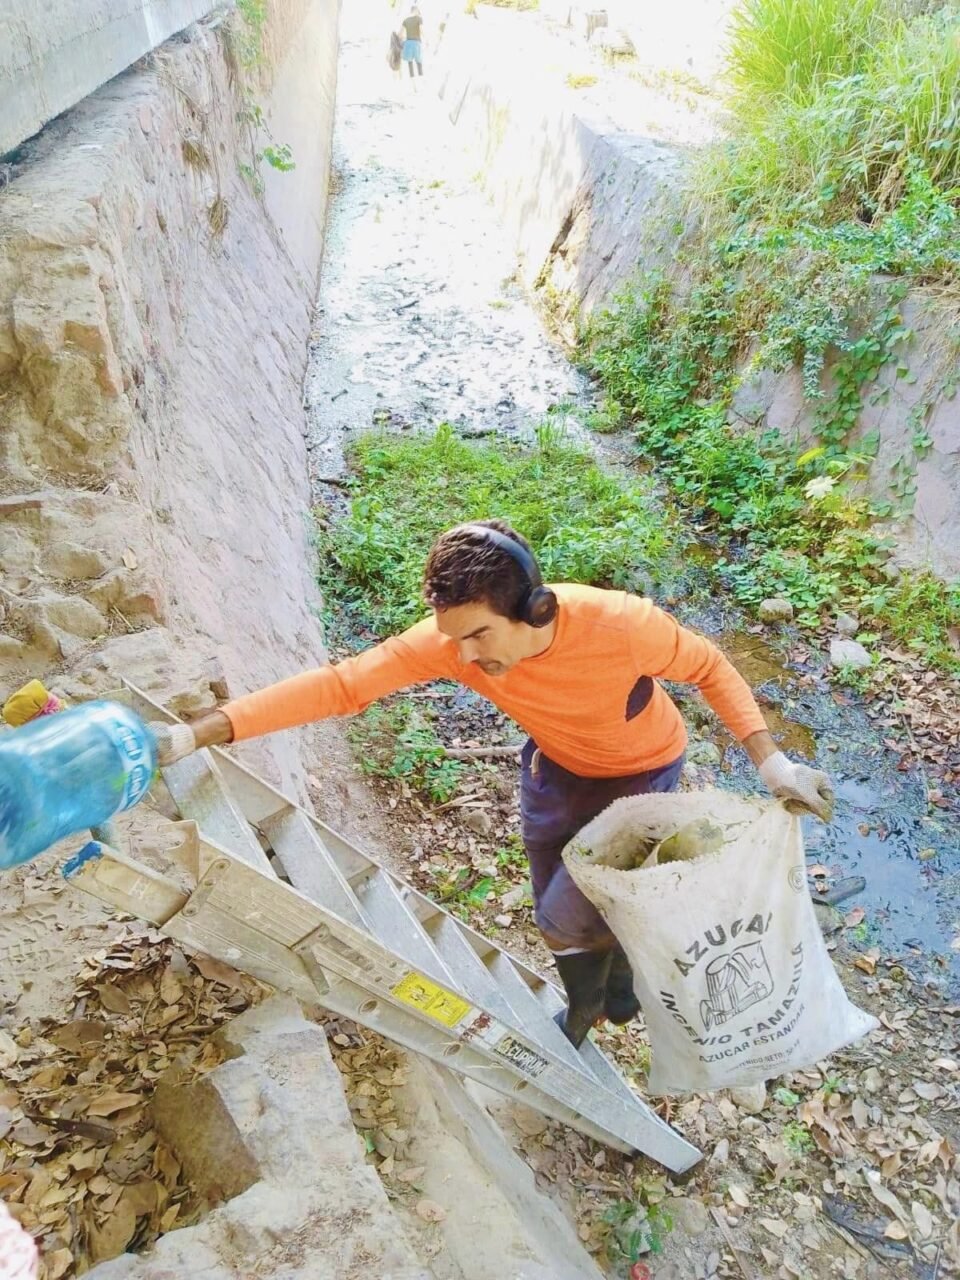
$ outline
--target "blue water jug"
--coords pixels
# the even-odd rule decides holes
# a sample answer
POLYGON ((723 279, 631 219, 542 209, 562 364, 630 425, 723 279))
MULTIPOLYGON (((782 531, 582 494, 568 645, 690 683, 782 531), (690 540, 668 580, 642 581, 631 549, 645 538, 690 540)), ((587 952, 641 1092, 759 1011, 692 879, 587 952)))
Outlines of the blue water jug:
POLYGON ((0 733, 0 869, 26 862, 65 837, 106 823, 115 814, 131 807, 144 797, 157 770, 157 752, 153 736, 138 716, 122 704, 101 701, 82 704, 56 715, 42 717, 8 733, 0 733))

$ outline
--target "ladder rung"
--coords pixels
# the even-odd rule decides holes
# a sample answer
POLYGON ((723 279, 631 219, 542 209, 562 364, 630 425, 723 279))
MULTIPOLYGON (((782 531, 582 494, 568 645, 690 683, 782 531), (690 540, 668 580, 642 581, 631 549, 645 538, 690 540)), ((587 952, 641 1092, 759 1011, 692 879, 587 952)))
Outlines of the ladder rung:
MULTIPOLYGON (((612 1091, 634 1102, 637 1097, 627 1081, 588 1035, 580 1049, 580 1054, 600 1083, 612 1091)), ((541 1005, 552 1017, 565 1007, 565 1002, 559 991, 546 980, 536 992, 536 996, 541 1005)))
MULTIPOLYGON (((225 752, 215 748, 211 751, 221 768, 226 779, 241 797, 242 810, 248 821, 259 826, 268 818, 290 807, 292 801, 244 767, 225 752)), ((371 859, 350 842, 313 816, 303 811, 348 880, 370 868, 371 859)))
POLYGON ((534 993, 504 953, 496 952, 485 963, 498 986, 528 1035, 533 1035, 559 1057, 585 1074, 590 1074, 577 1051, 537 1000, 534 993))
POLYGON ((261 870, 270 871, 269 861, 254 832, 227 790, 216 763, 206 749, 162 770, 163 779, 183 818, 195 820, 202 834, 218 845, 231 850, 238 858, 261 870))
POLYGON ((381 942, 406 960, 414 969, 418 969, 446 987, 456 990, 456 984, 426 932, 404 900, 400 891, 386 872, 377 869, 361 884, 357 885, 355 891, 361 910, 368 920, 370 929, 381 942))
POLYGON ((500 990, 496 981, 452 918, 441 912, 426 926, 441 957, 451 972, 456 974, 465 992, 474 1003, 494 1014, 509 1025, 516 1025, 518 1021, 511 1006, 500 990))
POLYGON ((299 808, 291 807, 261 821, 261 829, 270 842, 292 884, 299 890, 343 918, 359 925, 368 925, 356 897, 306 815, 299 808))

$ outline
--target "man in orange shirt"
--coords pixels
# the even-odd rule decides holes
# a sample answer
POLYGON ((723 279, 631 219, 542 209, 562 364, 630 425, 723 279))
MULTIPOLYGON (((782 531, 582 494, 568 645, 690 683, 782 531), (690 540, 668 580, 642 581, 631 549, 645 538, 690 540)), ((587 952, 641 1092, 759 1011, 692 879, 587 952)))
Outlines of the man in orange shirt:
POLYGON ((618 797, 677 788, 687 736, 679 711, 658 680, 694 683, 755 764, 764 783, 777 796, 828 821, 833 799, 828 776, 779 753, 747 683, 713 643, 684 628, 646 598, 574 584, 544 585, 527 541, 500 520, 457 526, 442 535, 431 550, 424 574, 424 594, 433 614, 402 633, 342 663, 307 672, 234 701, 188 725, 158 727, 164 765, 200 747, 247 739, 326 717, 355 714, 380 697, 410 685, 439 678, 454 679, 485 695, 530 735, 521 755, 521 827, 531 871, 536 922, 550 947, 569 998, 563 1028, 577 1046, 599 1016, 624 1024, 639 1010, 626 957, 598 912, 574 885, 561 860, 562 847, 588 822, 618 797))

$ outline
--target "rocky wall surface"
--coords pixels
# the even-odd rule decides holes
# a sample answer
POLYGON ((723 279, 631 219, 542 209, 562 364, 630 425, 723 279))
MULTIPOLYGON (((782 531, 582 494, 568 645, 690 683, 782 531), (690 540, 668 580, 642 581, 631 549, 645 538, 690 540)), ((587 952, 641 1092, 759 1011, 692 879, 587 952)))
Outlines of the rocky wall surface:
MULTIPOLYGON (((68 694, 89 696, 125 675, 195 708, 317 662, 323 657, 311 563, 301 387, 322 236, 332 125, 338 10, 337 0, 274 0, 264 46, 266 65, 277 67, 276 112, 266 71, 253 89, 238 83, 223 24, 197 25, 153 54, 150 64, 117 78, 43 131, 0 201, 0 691, 32 675, 44 676, 68 694), (240 168, 255 168, 259 140, 237 124, 238 108, 251 93, 259 96, 265 118, 286 119, 298 94, 313 126, 294 137, 296 166, 260 198, 240 168)), ((296 734, 269 744, 277 779, 301 774, 296 734)))

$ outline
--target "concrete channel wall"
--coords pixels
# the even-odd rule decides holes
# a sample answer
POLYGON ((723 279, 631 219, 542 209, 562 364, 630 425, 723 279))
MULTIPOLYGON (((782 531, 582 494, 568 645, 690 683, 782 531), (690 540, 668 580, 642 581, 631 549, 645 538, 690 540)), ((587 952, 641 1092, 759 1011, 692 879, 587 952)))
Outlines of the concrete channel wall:
POLYGON ((0 7, 0 155, 16 147, 54 117, 68 109, 188 25, 212 12, 216 5, 209 0, 73 0, 69 3, 40 3, 36 0, 5 0, 0 7))
MULTIPOLYGON (((505 31, 502 11, 490 19, 454 18, 443 36, 440 92, 450 116, 475 159, 485 187, 517 255, 519 273, 528 286, 542 291, 554 319, 568 338, 575 336, 576 318, 613 303, 619 291, 639 272, 671 266, 688 227, 677 199, 688 152, 645 133, 640 120, 634 133, 596 112, 583 112, 583 96, 565 86, 555 64, 570 54, 561 44, 538 61, 505 31)), ((920 295, 906 299, 902 314, 915 335, 909 349, 883 371, 861 414, 855 439, 877 429, 881 445, 864 487, 877 500, 890 500, 897 476, 911 470, 916 488, 914 508, 888 528, 896 539, 896 560, 904 569, 927 568, 948 581, 960 578, 960 396, 954 396, 956 353, 944 337, 948 315, 920 295), (918 412, 931 444, 915 451, 918 412), (913 377, 905 380, 897 369, 906 362, 913 377)), ((739 430, 758 431, 774 425, 802 451, 812 443, 818 404, 804 398, 799 369, 748 377, 732 407, 731 420, 739 430)), ((578 8, 551 1, 554 19, 561 10, 575 24, 584 16, 578 8)))

